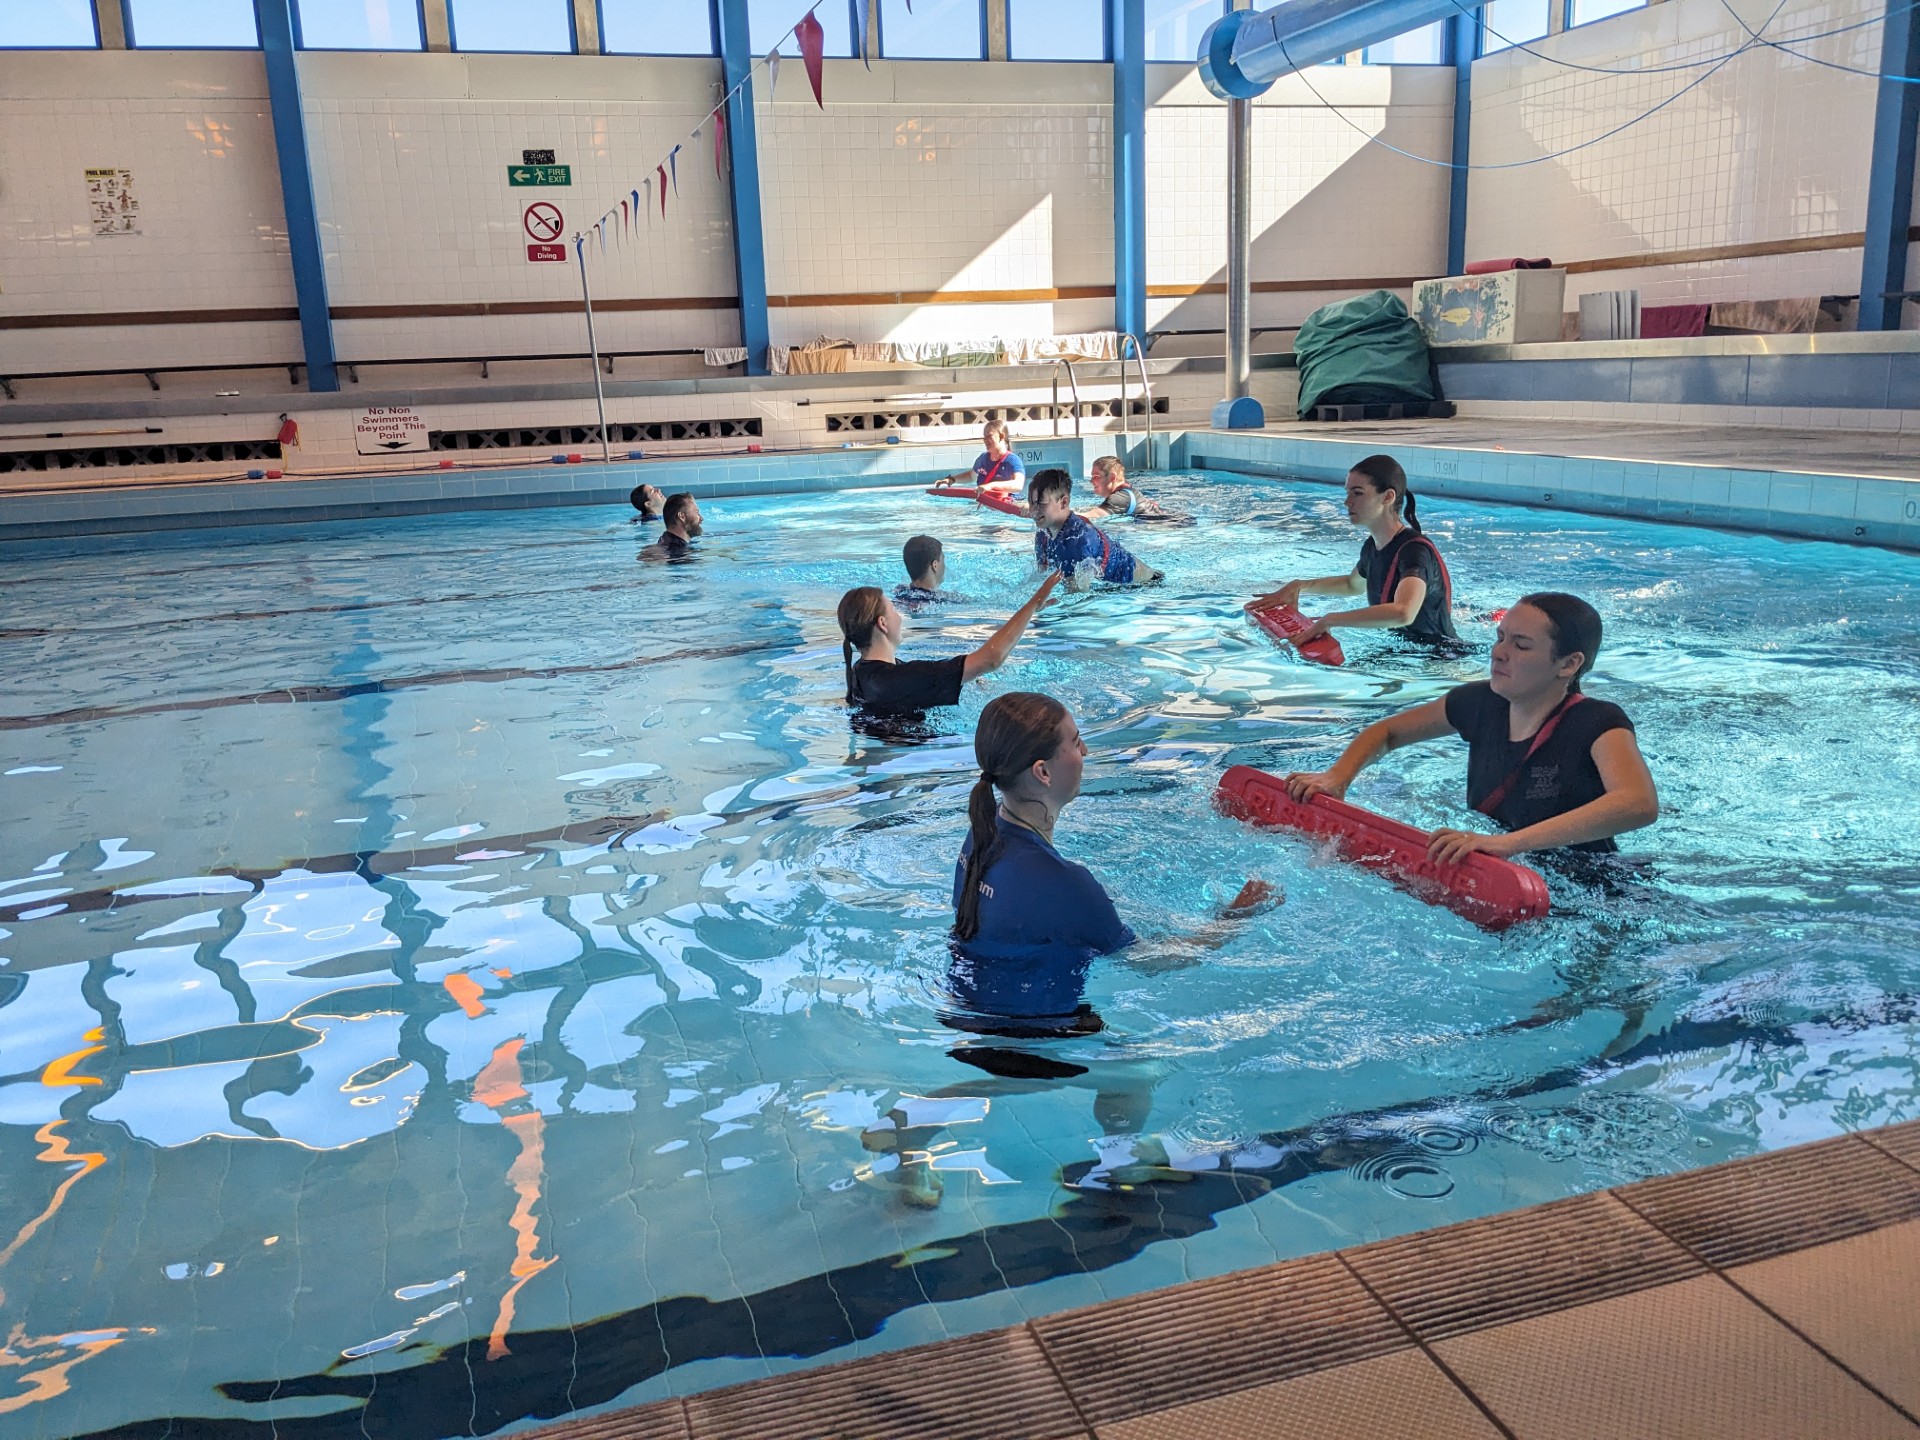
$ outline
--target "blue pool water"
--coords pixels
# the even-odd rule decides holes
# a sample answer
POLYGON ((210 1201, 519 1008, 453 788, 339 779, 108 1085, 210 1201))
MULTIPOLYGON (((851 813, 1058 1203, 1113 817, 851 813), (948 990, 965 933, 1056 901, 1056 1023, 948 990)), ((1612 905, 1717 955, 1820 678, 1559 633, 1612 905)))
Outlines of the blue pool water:
MULTIPOLYGON (((1154 592, 1072 595, 920 746, 850 734, 832 606, 849 585, 896 579, 898 546, 919 529, 945 536, 957 606, 914 627, 909 656, 971 648, 1027 593, 1025 527, 909 490, 712 503, 697 563, 643 566, 625 513, 570 509, 200 534, 18 550, 0 564, 0 1338, 0 1433, 159 1436, 175 1415, 198 1437, 482 1434, 852 1356, 1919 1114, 1920 845, 1914 556, 1462 503, 1422 506, 1452 565, 1471 656, 1439 660, 1377 635, 1349 639, 1347 669, 1303 666, 1244 623, 1240 600, 1286 576, 1342 571, 1358 549, 1330 487, 1211 476, 1156 477, 1155 492, 1202 518, 1192 529, 1115 528, 1170 579, 1154 592), (1626 847, 1650 864, 1610 894, 1555 876, 1556 916, 1496 937, 1287 840, 1252 834, 1211 811, 1211 786, 1226 765, 1320 766, 1360 724, 1482 673, 1490 609, 1543 586, 1589 595, 1610 627, 1592 689, 1633 714, 1668 813, 1626 847), (1044 688, 1072 706, 1093 753, 1060 845, 1104 877, 1144 945, 1092 975, 1105 1034, 1032 1048, 1060 1078, 994 1076, 948 1053, 968 1041, 939 1024, 951 866, 963 834, 972 720, 994 692, 1044 688), (1192 969, 1159 964, 1251 873, 1284 884, 1289 898, 1192 969)), ((1463 750, 1443 744, 1390 757, 1352 798, 1422 824, 1462 821, 1463 750)))

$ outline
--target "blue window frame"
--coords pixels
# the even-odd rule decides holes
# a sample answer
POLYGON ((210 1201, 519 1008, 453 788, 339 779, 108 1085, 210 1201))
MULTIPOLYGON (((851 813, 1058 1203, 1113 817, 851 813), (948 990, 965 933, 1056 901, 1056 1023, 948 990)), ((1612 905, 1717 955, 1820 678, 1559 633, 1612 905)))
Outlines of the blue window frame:
POLYGON ((1489 55, 1518 44, 1526 44, 1546 36, 1550 29, 1551 0, 1491 0, 1483 11, 1482 55, 1489 55))
POLYGON ((91 0, 19 0, 13 4, 0 7, 0 49, 25 48, 55 48, 74 49, 99 48, 99 39, 91 0))
POLYGON ((424 48, 423 27, 419 0, 295 0, 294 13, 297 40, 302 49, 397 51, 419 51, 424 48))
MULTIPOLYGON (((798 49, 788 32, 809 10, 808 0, 748 0, 750 45, 756 57, 765 57, 781 36, 788 35, 780 44, 782 56, 798 56, 798 49)), ((853 56, 853 3, 864 3, 864 0, 819 0, 813 10, 823 29, 823 53, 830 57, 844 58, 853 56)))
POLYGON ((575 47, 570 0, 448 0, 449 20, 453 48, 459 51, 521 53, 571 53, 575 47))
POLYGON ((905 0, 880 0, 880 54, 895 59, 950 59, 979 60, 985 58, 985 8, 983 0, 916 0, 914 10, 907 10, 905 0))
POLYGON ((1104 0, 1009 0, 1009 57, 1014 60, 1059 60, 1104 61, 1110 59, 1104 0))
POLYGON ((1198 56, 1200 42, 1210 24, 1222 17, 1227 8, 1225 0, 1145 0, 1145 59, 1150 62, 1194 63, 1198 56))
POLYGON ((259 48, 258 30, 251 0, 125 0, 124 14, 129 44, 144 48, 259 48))
POLYGON ((717 53, 710 0, 600 0, 602 44, 607 53, 710 56, 717 53))
POLYGON ((1444 22, 1434 22, 1365 48, 1362 63, 1371 64, 1429 65, 1442 63, 1444 58, 1444 22))

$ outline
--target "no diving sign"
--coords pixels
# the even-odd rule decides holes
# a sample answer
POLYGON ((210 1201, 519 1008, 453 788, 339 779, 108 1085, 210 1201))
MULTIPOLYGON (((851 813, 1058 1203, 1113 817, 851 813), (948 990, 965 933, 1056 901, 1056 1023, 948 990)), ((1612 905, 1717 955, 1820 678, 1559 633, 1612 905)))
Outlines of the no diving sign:
POLYGON ((428 426, 412 407, 376 407, 355 412, 354 421, 357 454, 366 455, 405 452, 426 452, 429 448, 428 426))
POLYGON ((528 205, 523 213, 523 229, 531 242, 526 247, 528 261, 534 263, 564 263, 566 256, 564 244, 559 242, 564 226, 564 218, 558 207, 550 202, 541 201, 528 205))

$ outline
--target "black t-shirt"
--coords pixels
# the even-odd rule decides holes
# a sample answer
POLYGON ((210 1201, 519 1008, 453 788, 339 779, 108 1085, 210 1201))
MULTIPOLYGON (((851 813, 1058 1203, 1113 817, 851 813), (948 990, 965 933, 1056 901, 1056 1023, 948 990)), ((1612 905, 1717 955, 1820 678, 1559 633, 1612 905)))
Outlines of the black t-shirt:
POLYGON ((1412 624, 1395 628, 1398 634, 1419 640, 1445 640, 1458 639, 1451 620, 1451 599, 1437 550, 1426 538, 1405 527, 1380 551, 1370 536, 1363 544, 1357 569, 1365 577, 1368 605, 1378 605, 1393 598, 1384 592, 1389 573, 1397 568, 1394 578, 1395 590, 1404 579, 1417 578, 1426 582, 1427 592, 1412 624))
MULTIPOLYGON (((1606 790, 1590 752, 1599 736, 1616 729, 1633 730, 1632 722, 1617 704, 1585 697, 1565 711, 1551 737, 1531 756, 1491 817, 1506 830, 1518 830, 1572 810, 1601 797, 1606 790)), ((1476 810, 1522 762, 1534 737, 1516 741, 1508 738, 1510 704, 1483 681, 1459 686, 1448 693, 1445 702, 1447 720, 1469 745, 1467 799, 1476 810)), ((1565 848, 1593 852, 1612 852, 1619 848, 1611 838, 1565 848)))
POLYGON ((853 690, 855 702, 869 712, 903 715, 958 703, 964 682, 965 655, 944 660, 896 662, 858 660, 853 667, 853 690))

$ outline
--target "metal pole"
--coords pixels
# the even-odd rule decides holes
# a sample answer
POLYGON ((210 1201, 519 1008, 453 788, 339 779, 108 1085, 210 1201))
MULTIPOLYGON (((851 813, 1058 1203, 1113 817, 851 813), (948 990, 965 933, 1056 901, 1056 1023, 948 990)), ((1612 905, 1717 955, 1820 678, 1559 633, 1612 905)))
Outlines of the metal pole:
POLYGON ((1228 223, 1225 342, 1226 368, 1225 399, 1232 400, 1250 395, 1251 346, 1250 307, 1250 244, 1251 100, 1228 100, 1228 223))
POLYGON ((581 276, 585 317, 593 374, 603 463, 610 463, 610 452, 599 354, 594 330, 592 304, 588 279, 584 236, 577 233, 575 237, 576 256, 581 276))

